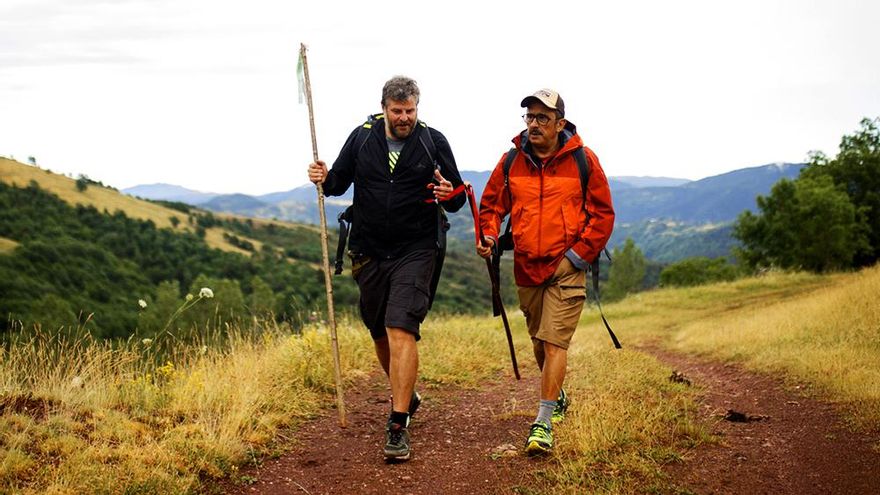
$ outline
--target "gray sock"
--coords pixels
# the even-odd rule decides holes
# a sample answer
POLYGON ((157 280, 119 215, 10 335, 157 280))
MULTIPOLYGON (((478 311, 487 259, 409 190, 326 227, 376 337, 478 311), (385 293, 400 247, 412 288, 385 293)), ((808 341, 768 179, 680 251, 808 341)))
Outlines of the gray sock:
POLYGON ((553 400, 540 400, 538 415, 534 422, 542 422, 548 426, 552 426, 552 414, 557 405, 557 401, 553 400))

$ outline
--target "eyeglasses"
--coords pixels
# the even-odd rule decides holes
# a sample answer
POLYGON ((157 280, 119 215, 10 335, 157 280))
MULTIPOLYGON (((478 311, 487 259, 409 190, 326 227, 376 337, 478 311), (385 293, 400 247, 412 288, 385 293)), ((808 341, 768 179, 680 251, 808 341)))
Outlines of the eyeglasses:
POLYGON ((542 126, 547 125, 551 121, 551 117, 544 114, 527 114, 521 115, 526 124, 530 124, 535 121, 542 126))

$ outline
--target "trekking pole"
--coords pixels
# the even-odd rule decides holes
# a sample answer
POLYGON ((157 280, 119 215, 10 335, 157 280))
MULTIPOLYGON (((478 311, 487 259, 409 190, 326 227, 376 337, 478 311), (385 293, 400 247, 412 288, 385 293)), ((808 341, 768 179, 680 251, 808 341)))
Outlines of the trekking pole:
MULTIPOLYGON (((328 237, 322 184, 316 184, 321 231, 321 242, 323 261, 323 268, 326 288, 328 319, 330 330, 335 377, 335 384, 340 427, 347 427, 346 417, 343 396, 341 370, 335 315, 332 292, 332 279, 330 273, 328 246, 328 237)), ((310 81, 306 53, 307 49, 305 45, 301 43, 300 58, 304 82, 304 90, 308 106, 313 156, 314 161, 318 162, 318 155, 310 81)))
MULTIPOLYGON (((517 380, 521 379, 515 352, 511 330, 504 306, 500 291, 500 255, 497 256, 493 254, 493 260, 485 259, 492 290, 492 296, 493 316, 501 316, 505 331, 514 374, 517 380)), ((486 240, 483 234, 481 225, 479 221, 478 210, 474 193, 471 184, 466 184, 465 190, 474 221, 475 225, 475 239, 478 243, 486 244, 486 240)))

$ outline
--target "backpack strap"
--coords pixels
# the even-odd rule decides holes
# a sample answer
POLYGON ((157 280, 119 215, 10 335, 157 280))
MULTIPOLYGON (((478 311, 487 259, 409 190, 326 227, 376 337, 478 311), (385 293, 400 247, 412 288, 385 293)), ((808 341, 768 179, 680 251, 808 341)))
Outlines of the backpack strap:
MULTIPOLYGON (((336 253, 334 274, 338 275, 343 272, 344 258, 348 237, 353 219, 354 212, 353 204, 338 214, 339 230, 339 234, 336 253)), ((381 122, 384 118, 384 114, 370 114, 364 123, 358 130, 355 139, 355 144, 356 154, 359 154, 367 142, 373 126, 381 122)))
POLYGON ((353 206, 350 205, 338 215, 339 229, 339 235, 336 254, 334 275, 338 275, 343 272, 344 256, 348 237, 353 217, 353 206))

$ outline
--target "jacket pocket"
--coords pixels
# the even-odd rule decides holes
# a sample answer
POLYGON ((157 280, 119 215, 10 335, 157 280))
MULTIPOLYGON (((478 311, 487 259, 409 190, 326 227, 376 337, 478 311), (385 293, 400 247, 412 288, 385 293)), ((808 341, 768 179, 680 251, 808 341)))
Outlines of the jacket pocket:
POLYGON ((530 258, 536 251, 535 245, 537 241, 538 233, 531 230, 534 220, 530 217, 534 216, 522 205, 515 205, 511 215, 511 220, 513 221, 512 228, 514 251, 525 255, 530 258))

